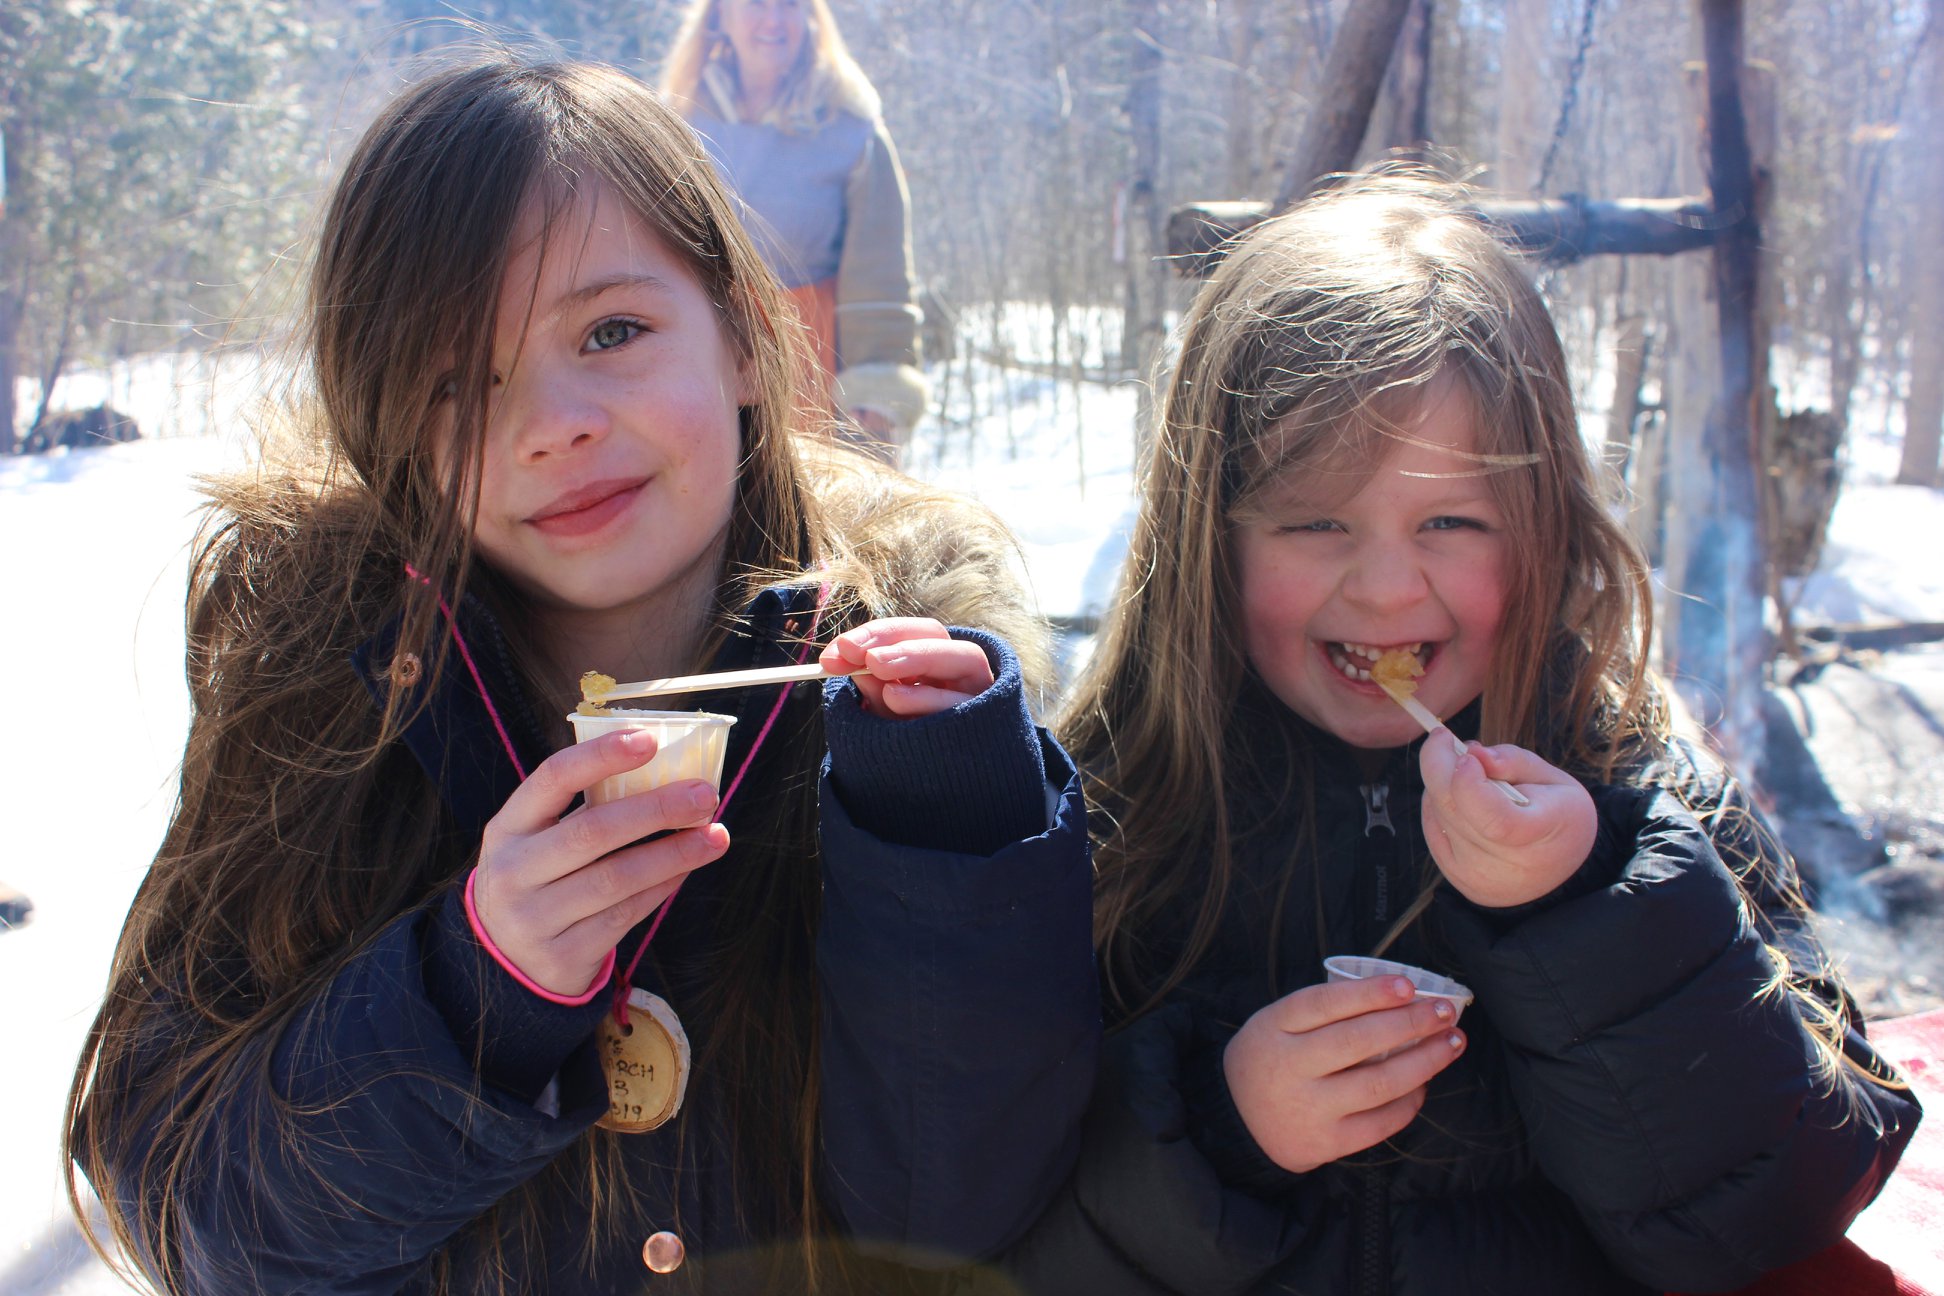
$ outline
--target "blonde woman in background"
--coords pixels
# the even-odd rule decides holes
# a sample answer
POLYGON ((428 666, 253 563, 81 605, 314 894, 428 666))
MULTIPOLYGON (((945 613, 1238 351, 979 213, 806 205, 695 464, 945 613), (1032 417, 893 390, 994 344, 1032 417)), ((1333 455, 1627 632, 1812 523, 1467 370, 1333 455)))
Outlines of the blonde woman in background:
POLYGON ((663 72, 662 90, 704 138, 718 170, 748 205, 749 227, 812 335, 818 356, 831 379, 834 405, 895 459, 927 404, 928 388, 921 364, 906 184, 874 89, 850 54, 825 0, 697 0, 684 20, 663 72))

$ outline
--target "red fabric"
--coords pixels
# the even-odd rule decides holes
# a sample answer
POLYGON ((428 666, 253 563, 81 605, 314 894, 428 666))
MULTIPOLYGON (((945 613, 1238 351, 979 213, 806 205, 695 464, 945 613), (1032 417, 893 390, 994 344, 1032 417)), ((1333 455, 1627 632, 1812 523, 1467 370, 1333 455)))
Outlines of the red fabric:
POLYGON ((1872 1258, 1847 1237, 1821 1253, 1769 1275, 1753 1285, 1740 1290, 1735 1296, 1934 1296, 1929 1291, 1898 1275, 1889 1265, 1872 1258))
POLYGON ((1867 1028, 1870 1040, 1912 1086, 1926 1110, 1926 1118, 1879 1197, 1852 1226, 1844 1240, 1813 1257, 1773 1273, 1741 1291, 1737 1296, 1944 1296, 1944 1008, 1919 1015, 1873 1023, 1867 1028))
POLYGON ((786 290, 786 294, 807 329, 817 360, 827 379, 836 373, 836 280, 832 278, 786 290))

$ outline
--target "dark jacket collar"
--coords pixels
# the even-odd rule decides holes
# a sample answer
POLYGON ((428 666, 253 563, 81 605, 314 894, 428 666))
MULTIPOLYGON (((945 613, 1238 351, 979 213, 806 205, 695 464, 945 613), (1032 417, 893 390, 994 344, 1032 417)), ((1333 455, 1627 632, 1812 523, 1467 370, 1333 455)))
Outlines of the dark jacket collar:
MULTIPOLYGON (((1245 677, 1232 711, 1228 754, 1230 785, 1252 800, 1272 791, 1275 773, 1288 767, 1296 752, 1308 751, 1319 780, 1326 785, 1368 783, 1357 751, 1335 735, 1298 716, 1251 670, 1245 677), (1264 777, 1250 777, 1251 768, 1264 777)), ((1384 758, 1382 778, 1396 786, 1416 786, 1417 754, 1425 738, 1421 734, 1403 746, 1389 751, 1384 758)), ((1451 731, 1462 739, 1476 738, 1481 714, 1481 704, 1475 699, 1446 722, 1451 731)))

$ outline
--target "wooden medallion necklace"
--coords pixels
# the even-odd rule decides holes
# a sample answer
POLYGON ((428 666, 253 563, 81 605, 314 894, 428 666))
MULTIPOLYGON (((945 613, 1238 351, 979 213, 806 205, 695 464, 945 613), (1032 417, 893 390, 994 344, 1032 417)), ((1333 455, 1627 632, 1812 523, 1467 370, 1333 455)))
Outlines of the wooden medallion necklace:
MULTIPOLYGON (((634 973, 680 890, 680 881, 657 911, 625 971, 616 980, 613 1010, 602 1017, 595 1041, 608 1086, 610 1109, 596 1122, 599 1127, 623 1133, 645 1133, 662 1126, 680 1110, 691 1068, 691 1047, 676 1012, 664 999, 632 984, 634 973)), ((796 682, 794 676, 780 688, 768 715, 712 816, 719 821, 784 707, 796 682)), ((801 667, 814 644, 827 587, 821 591, 807 640, 797 656, 801 667)))
POLYGON ((690 1045, 677 1015, 665 1000, 636 986, 617 999, 617 1010, 603 1016, 596 1036, 597 1049, 607 1081, 610 1100, 609 1110, 596 1123, 602 1128, 624 1133, 646 1133, 659 1127, 677 1114, 684 1096, 691 1062, 690 1045))

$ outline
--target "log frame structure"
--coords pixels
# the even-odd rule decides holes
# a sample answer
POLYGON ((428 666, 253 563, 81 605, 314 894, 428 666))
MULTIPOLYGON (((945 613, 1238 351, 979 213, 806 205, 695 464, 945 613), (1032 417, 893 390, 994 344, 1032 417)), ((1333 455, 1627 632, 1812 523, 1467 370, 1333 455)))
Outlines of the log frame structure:
MULTIPOLYGON (((1548 265, 1566 265, 1600 254, 1669 255, 1712 247, 1717 237, 1717 220, 1713 205, 1706 197, 1600 200, 1570 193, 1556 198, 1482 200, 1474 208, 1521 251, 1548 265)), ((1245 201, 1207 201, 1178 206, 1169 216, 1166 247, 1181 274, 1204 278, 1219 261, 1227 244, 1270 215, 1270 203, 1245 201)))

